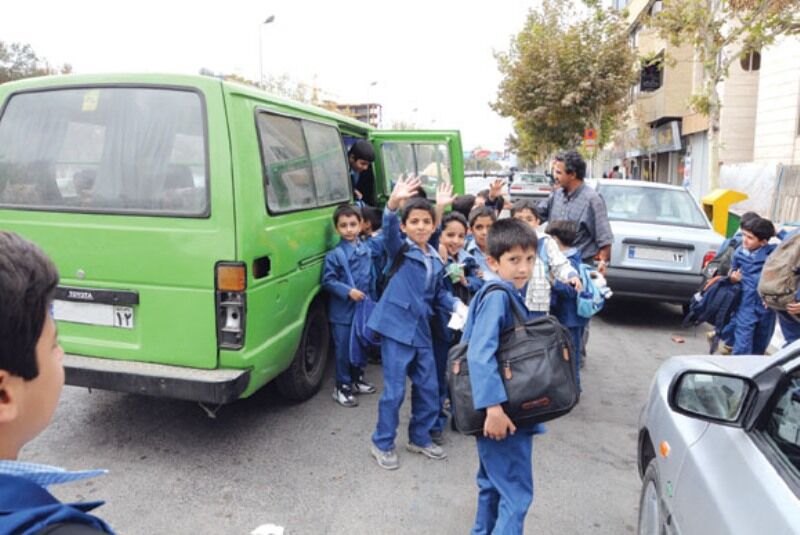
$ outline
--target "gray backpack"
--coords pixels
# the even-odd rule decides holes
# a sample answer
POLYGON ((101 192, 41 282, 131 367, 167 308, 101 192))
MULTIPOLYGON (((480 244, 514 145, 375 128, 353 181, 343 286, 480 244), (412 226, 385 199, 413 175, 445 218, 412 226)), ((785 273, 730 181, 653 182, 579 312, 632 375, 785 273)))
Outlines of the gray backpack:
POLYGON ((785 239, 769 256, 765 262, 758 285, 758 293, 768 307, 775 310, 784 311, 787 305, 796 301, 795 297, 798 286, 798 271, 800 267, 800 231, 785 239))

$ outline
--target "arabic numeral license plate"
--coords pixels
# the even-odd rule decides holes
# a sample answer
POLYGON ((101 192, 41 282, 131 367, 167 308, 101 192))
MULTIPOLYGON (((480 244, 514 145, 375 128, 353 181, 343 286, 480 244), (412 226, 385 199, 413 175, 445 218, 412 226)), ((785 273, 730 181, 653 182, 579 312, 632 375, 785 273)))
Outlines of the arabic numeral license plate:
POLYGON ((682 249, 661 248, 640 246, 629 246, 628 251, 628 258, 643 260, 647 260, 678 264, 683 264, 686 257, 686 251, 682 249))
POLYGON ((120 306, 105 304, 68 301, 55 299, 53 303, 53 318, 59 321, 128 329, 134 329, 134 308, 129 306, 120 306))

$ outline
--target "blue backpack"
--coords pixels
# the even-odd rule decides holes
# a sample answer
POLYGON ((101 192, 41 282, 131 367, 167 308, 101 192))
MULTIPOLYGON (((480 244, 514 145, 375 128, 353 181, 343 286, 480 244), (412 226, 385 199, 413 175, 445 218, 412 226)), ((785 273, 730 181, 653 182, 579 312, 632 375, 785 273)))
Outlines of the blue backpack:
POLYGON ((703 289, 695 294, 691 301, 688 312, 683 322, 684 327, 692 325, 696 326, 705 322, 711 324, 715 329, 715 335, 711 341, 710 348, 711 353, 715 352, 723 327, 729 323, 738 306, 741 295, 741 285, 732 283, 728 277, 717 276, 709 281, 703 289))
POLYGON ((579 269, 579 275, 583 289, 578 293, 577 300, 577 312, 580 317, 589 318, 598 313, 604 307, 605 299, 600 290, 594 282, 590 275, 593 270, 593 268, 585 264, 580 264, 579 269))

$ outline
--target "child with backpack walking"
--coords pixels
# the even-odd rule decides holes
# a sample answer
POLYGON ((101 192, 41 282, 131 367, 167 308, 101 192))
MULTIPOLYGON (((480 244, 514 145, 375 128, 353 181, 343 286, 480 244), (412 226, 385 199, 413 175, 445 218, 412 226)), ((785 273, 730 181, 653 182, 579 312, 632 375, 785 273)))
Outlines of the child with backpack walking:
POLYGON ((517 219, 502 219, 494 224, 488 236, 488 263, 497 278, 486 283, 472 300, 462 340, 468 340, 467 358, 474 408, 487 410, 482 434, 476 437, 479 466, 477 477, 478 495, 477 512, 472 534, 502 533, 507 534, 523 534, 525 516, 533 500, 532 450, 533 435, 545 431, 541 424, 516 427, 501 405, 508 399, 498 367, 497 356, 501 333, 514 325, 514 307, 524 316, 531 317, 525 305, 524 290, 531 276, 537 248, 537 236, 530 227, 517 219), (507 291, 489 291, 493 286, 504 285, 507 291))
MULTIPOLYGON (((589 319, 578 315, 578 299, 579 291, 573 286, 556 279, 553 284, 551 313, 557 318, 562 325, 568 329, 573 341, 576 357, 573 361, 577 386, 579 391, 582 391, 580 380, 580 362, 583 331, 589 319)), ((573 221, 557 220, 549 223, 547 232, 558 244, 560 250, 576 271, 580 271, 581 259, 580 251, 573 247, 577 234, 577 224, 573 221)))
POLYGON ((337 246, 327 253, 324 263, 322 277, 322 288, 328 295, 328 318, 330 324, 336 360, 336 373, 333 399, 344 407, 354 407, 359 404, 354 394, 373 394, 377 390, 374 386, 364 381, 364 369, 351 365, 351 331, 356 309, 356 303, 369 298, 375 299, 372 278, 372 260, 368 246, 359 239, 363 217, 357 208, 348 204, 343 204, 337 207, 333 215, 334 227, 341 239, 337 246))
POLYGON ((497 278, 489 268, 487 263, 488 251, 487 239, 488 233, 491 227, 497 220, 497 214, 493 208, 484 206, 471 210, 469 217, 469 222, 470 230, 473 240, 467 242, 466 247, 467 252, 477 261, 479 268, 479 274, 482 279, 487 280, 497 278))
POLYGON ((735 327, 735 339, 732 354, 737 355, 755 354, 764 355, 775 328, 775 312, 764 305, 757 288, 763 267, 768 256, 777 246, 768 243, 770 238, 775 235, 775 228, 769 219, 759 218, 749 223, 749 228, 742 231, 742 245, 735 251, 731 264, 730 281, 741 286, 741 295, 739 304, 733 320, 735 327))
POLYGON ((435 229, 435 210, 426 199, 412 198, 420 183, 419 179, 399 180, 387 203, 383 218, 383 231, 387 255, 394 272, 368 322, 368 327, 381 335, 381 349, 384 377, 384 386, 379 405, 376 429, 372 436, 371 453, 381 468, 391 470, 400 467, 395 445, 400 409, 405 397, 406 378, 410 376, 412 384, 412 403, 407 450, 438 460, 446 458, 444 450, 432 441, 430 434, 439 413, 438 389, 432 343, 431 320, 437 312, 453 312, 460 302, 452 297, 444 287, 442 276, 443 263, 438 253, 428 242, 435 229), (399 218, 397 211, 402 201, 406 201, 399 218))

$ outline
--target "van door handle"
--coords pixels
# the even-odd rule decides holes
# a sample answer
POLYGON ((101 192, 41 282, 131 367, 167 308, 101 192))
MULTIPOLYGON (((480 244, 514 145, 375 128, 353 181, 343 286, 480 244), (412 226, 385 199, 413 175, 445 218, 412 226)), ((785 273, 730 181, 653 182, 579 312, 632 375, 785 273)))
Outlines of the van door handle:
POLYGON ((253 262, 253 275, 254 279, 260 279, 266 277, 270 274, 271 266, 271 262, 269 256, 261 256, 263 257, 256 258, 253 262))

